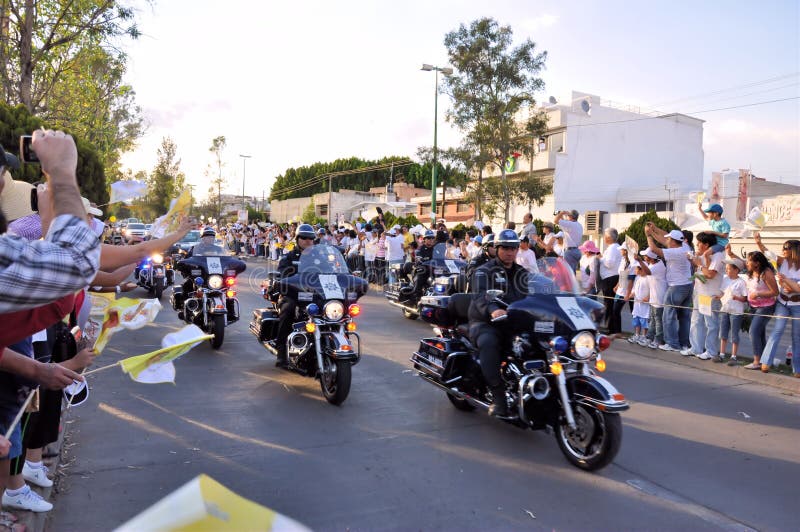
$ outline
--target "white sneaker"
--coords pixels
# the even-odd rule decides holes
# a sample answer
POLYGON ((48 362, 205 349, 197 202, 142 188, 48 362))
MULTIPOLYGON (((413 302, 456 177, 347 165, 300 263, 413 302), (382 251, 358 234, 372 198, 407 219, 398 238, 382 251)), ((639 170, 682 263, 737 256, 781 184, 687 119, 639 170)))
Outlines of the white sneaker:
POLYGON ((695 355, 698 358, 704 360, 708 360, 712 358, 712 356, 706 351, 703 352, 703 353, 695 355))
POLYGON ((659 344, 654 340, 652 341, 651 341, 646 345, 651 349, 657 349, 659 348, 659 344))
POLYGON ((694 356, 695 354, 691 349, 690 347, 686 348, 685 348, 680 351, 680 354, 684 356, 694 356))
POLYGON ((29 486, 25 485, 23 491, 15 495, 9 495, 8 490, 5 491, 2 497, 2 505, 8 508, 32 511, 33 512, 44 512, 49 511, 53 508, 52 504, 46 501, 35 491, 31 490, 29 486))
POLYGON ((665 351, 677 351, 679 350, 675 348, 666 343, 661 345, 660 346, 659 344, 658 349, 665 351))
POLYGON ((630 343, 635 343, 638 341, 639 337, 638 335, 633 335, 629 337, 628 336, 627 341, 630 343))
POLYGON ((636 343, 641 346, 648 346, 650 342, 649 343, 645 336, 641 336, 637 341, 636 343))
POLYGON ((27 460, 23 467, 22 475, 25 480, 40 487, 47 488, 53 486, 53 481, 47 477, 47 473, 49 472, 47 467, 43 465, 38 468, 36 468, 29 466, 27 460))

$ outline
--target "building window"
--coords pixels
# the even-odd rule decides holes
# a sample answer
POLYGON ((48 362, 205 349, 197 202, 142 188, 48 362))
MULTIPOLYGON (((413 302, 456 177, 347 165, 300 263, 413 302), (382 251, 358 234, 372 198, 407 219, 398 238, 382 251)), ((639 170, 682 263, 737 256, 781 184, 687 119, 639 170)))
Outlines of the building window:
POLYGON ((457 212, 467 212, 471 210, 473 206, 469 203, 465 202, 458 202, 457 205, 457 212))
POLYGON ((658 212, 672 211, 674 207, 674 202, 651 202, 631 203, 625 204, 625 213, 645 213, 651 210, 658 212))

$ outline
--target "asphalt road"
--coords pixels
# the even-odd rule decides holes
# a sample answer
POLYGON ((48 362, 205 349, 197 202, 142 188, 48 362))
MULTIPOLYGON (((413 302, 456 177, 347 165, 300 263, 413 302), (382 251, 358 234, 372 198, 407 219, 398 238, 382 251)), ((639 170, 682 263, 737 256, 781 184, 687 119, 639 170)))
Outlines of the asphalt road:
MULTIPOLYGON (((606 377, 631 400, 632 409, 624 414, 623 446, 614 464, 597 473, 585 473, 571 466, 562 456, 551 434, 518 430, 481 414, 456 411, 442 394, 410 372, 409 354, 430 330, 424 323, 409 321, 374 292, 363 299, 363 315, 358 321, 366 355, 354 369, 350 398, 339 408, 324 401, 317 381, 274 368, 274 359, 248 331, 249 314, 260 300, 244 279, 240 291, 243 320, 227 328, 224 346, 217 353, 204 343, 176 362, 176 385, 145 385, 132 382, 116 369, 90 376, 90 401, 67 414, 68 435, 55 505, 47 524, 49 530, 110 530, 203 472, 240 494, 298 520, 316 530, 760 530, 796 530, 796 495, 800 469, 800 398, 759 384, 650 359, 611 347, 606 377)), ((116 334, 98 366, 155 348, 164 334, 182 325, 164 297, 164 307, 153 326, 116 334)), ((252 264, 245 277, 262 265, 252 264)))

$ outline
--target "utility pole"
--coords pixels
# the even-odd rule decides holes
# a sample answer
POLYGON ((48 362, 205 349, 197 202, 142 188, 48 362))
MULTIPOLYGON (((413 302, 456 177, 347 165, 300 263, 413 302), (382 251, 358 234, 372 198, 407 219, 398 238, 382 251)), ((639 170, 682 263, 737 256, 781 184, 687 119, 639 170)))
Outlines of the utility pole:
POLYGON ((328 212, 327 218, 328 226, 332 225, 331 224, 332 218, 332 173, 329 177, 329 186, 328 203, 327 214, 328 212))
POLYGON ((389 183, 387 189, 387 193, 393 193, 393 162, 392 162, 390 170, 389 183))

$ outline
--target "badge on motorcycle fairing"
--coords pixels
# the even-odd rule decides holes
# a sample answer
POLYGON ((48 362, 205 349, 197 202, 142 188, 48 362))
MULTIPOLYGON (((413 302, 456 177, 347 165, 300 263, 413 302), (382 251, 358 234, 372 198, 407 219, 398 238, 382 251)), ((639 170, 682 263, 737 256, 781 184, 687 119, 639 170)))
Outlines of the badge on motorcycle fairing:
POLYGON ((222 268, 221 263, 219 257, 206 257, 206 262, 209 275, 210 274, 222 274, 222 268))
POLYGON ((299 292, 298 295, 298 300, 301 301, 313 301, 313 293, 309 292, 299 292))
POLYGON ((457 266, 453 260, 445 260, 445 263, 450 273, 459 273, 461 269, 457 266))
POLYGON ((554 321, 536 321, 534 325, 534 332, 539 333, 554 333, 554 321))
POLYGON ((335 275, 319 275, 319 280, 326 299, 344 299, 344 295, 335 275))
POLYGON ((589 329, 594 329, 595 325, 589 317, 578 304, 576 298, 572 297, 557 297, 558 304, 562 309, 570 320, 576 330, 589 329))

